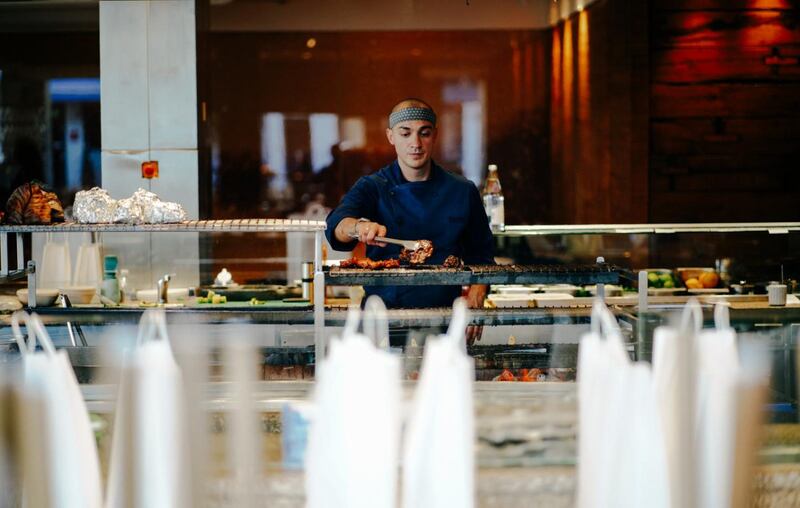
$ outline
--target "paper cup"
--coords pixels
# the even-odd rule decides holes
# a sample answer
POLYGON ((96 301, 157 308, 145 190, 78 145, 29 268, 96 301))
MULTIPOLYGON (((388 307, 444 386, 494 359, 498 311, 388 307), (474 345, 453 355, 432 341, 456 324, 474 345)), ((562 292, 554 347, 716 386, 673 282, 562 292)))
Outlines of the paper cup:
POLYGON ((768 301, 770 306, 782 306, 786 305, 787 291, 787 286, 784 284, 772 284, 767 286, 768 296, 768 301))

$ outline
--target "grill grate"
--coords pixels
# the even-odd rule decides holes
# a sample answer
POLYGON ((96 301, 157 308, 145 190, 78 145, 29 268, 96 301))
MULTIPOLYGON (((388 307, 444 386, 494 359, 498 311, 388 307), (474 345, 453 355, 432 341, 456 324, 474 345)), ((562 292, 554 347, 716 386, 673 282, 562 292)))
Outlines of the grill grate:
POLYGON ((337 285, 426 285, 431 284, 444 285, 487 284, 550 284, 563 283, 580 285, 585 284, 615 284, 619 282, 621 270, 611 265, 603 264, 594 265, 469 265, 462 269, 448 268, 433 266, 377 270, 331 267, 326 276, 326 284, 337 285))

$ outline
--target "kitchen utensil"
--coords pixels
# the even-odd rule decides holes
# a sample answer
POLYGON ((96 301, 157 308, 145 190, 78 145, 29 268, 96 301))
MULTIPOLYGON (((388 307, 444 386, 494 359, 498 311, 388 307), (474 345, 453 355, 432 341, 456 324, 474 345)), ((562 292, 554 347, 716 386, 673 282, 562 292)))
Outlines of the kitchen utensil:
POLYGON ((384 237, 376 236, 374 241, 399 245, 408 250, 418 250, 422 244, 417 240, 401 240, 389 238, 384 237))
MULTIPOLYGON (((419 249, 421 245, 419 240, 402 240, 384 237, 376 236, 373 241, 392 244, 399 245, 408 250, 415 250, 419 249)), ((351 234, 352 238, 358 238, 358 234, 351 234)))

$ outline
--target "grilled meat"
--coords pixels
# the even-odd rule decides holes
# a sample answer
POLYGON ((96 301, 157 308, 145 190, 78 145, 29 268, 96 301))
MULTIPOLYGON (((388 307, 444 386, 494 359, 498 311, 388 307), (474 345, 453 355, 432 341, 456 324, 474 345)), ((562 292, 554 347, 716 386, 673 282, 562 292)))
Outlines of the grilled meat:
POLYGON ((29 224, 50 224, 65 221, 63 207, 58 197, 40 182, 34 180, 19 187, 11 194, 6 205, 6 212, 5 223, 18 225, 29 224))
POLYGON ((340 268, 355 268, 371 270, 390 268, 399 268, 400 264, 397 259, 380 260, 374 261, 368 258, 351 258, 347 260, 341 261, 339 265, 340 268))
POLYGON ((418 248, 414 250, 402 249, 399 260, 407 262, 412 265, 419 265, 424 263, 433 253, 433 245, 431 241, 427 240, 418 240, 419 244, 418 248))
POLYGON ((442 266, 448 268, 462 268, 464 265, 463 261, 458 257, 454 255, 450 255, 443 262, 442 266))

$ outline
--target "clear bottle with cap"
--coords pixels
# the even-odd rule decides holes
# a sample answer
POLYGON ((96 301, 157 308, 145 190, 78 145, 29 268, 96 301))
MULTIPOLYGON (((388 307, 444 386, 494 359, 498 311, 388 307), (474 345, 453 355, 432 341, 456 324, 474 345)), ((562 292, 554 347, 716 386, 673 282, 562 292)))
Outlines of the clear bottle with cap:
POLYGON ((491 231, 503 231, 505 227, 504 210, 504 198, 499 178, 497 165, 491 163, 488 167, 488 172, 482 192, 482 197, 485 210, 489 221, 491 231))

